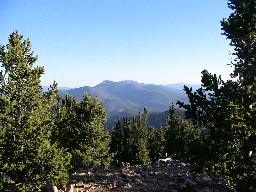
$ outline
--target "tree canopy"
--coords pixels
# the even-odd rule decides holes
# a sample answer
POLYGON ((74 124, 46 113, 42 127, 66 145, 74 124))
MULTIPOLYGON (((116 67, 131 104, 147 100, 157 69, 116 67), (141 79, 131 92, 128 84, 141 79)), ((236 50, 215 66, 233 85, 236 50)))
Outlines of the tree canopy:
MULTIPOLYGON (((38 190, 43 186, 50 184, 65 183, 68 178, 66 169, 70 160, 70 156, 63 150, 50 142, 51 130, 54 124, 54 113, 55 97, 57 93, 56 83, 54 83, 51 89, 45 94, 40 83, 40 78, 44 71, 44 67, 35 67, 33 66, 37 59, 31 50, 31 44, 29 40, 24 40, 22 35, 15 31, 8 37, 9 43, 5 46, 1 46, 0 51, 0 61, 2 69, 0 76, 0 109, 0 158, 1 156, 0 166, 6 179, 15 183, 16 190, 20 190, 24 191, 31 190, 38 190)), ((1 180, 2 191, 7 184, 6 180, 1 180)))
POLYGON ((256 2, 252 0, 229 0, 228 5, 232 12, 229 17, 221 22, 223 33, 230 41, 230 45, 234 47, 234 51, 233 55, 234 59, 231 64, 234 68, 231 79, 225 82, 219 77, 210 73, 205 69, 202 73, 202 87, 194 92, 192 89, 185 86, 185 90, 189 99, 189 104, 178 102, 179 106, 186 109, 186 118, 190 119, 201 128, 204 144, 200 149, 202 154, 206 154, 202 169, 211 171, 225 175, 229 179, 231 187, 235 188, 239 191, 250 191, 255 188, 256 158, 255 149, 256 145, 255 140, 256 136, 255 123, 256 111, 255 106, 256 100, 255 96, 256 74, 255 47, 256 35, 256 2))

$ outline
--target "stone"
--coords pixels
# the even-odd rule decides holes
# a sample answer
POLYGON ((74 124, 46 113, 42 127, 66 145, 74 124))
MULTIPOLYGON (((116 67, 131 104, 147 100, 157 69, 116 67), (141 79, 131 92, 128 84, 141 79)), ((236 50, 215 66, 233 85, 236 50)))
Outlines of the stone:
POLYGON ((177 177, 181 177, 183 175, 181 173, 177 173, 177 177))
POLYGON ((157 178, 154 178, 151 180, 153 184, 156 184, 157 182, 157 178))
POLYGON ((65 192, 73 192, 74 191, 74 187, 72 183, 71 185, 67 186, 67 188, 65 192))
POLYGON ((155 185, 151 183, 147 183, 145 186, 145 187, 148 191, 152 191, 152 190, 155 186, 155 185))
POLYGON ((142 171, 140 175, 143 177, 147 178, 149 175, 147 171, 143 171, 143 173, 142 171))
POLYGON ((142 180, 138 178, 137 178, 133 180, 135 181, 134 182, 138 184, 142 184, 142 180))
POLYGON ((173 182, 170 182, 168 188, 169 189, 176 190, 180 189, 179 185, 173 182))
POLYGON ((185 183, 185 178, 181 177, 177 177, 177 182, 180 183, 185 183))
POLYGON ((58 192, 58 188, 55 186, 49 185, 45 187, 41 190, 44 192, 58 192))
POLYGON ((198 177, 193 176, 190 172, 191 166, 180 161, 176 160, 172 160, 167 163, 163 162, 159 166, 155 167, 145 166, 133 166, 124 168, 108 170, 95 170, 85 171, 86 174, 80 173, 76 173, 73 178, 74 179, 74 183, 78 184, 83 181, 87 183, 81 183, 82 188, 76 188, 72 191, 64 191, 67 192, 90 191, 94 192, 99 191, 112 191, 116 192, 121 191, 127 192, 138 191, 146 192, 147 191, 153 192, 162 191, 168 191, 173 192, 181 190, 186 188, 186 186, 192 186, 196 191, 205 192, 224 192, 226 184, 225 180, 218 176, 207 173, 200 173, 198 177), (83 175, 83 180, 82 178, 77 175, 83 175))
POLYGON ((122 187, 126 185, 122 180, 119 180, 116 184, 117 187, 122 187))
POLYGON ((132 188, 132 184, 130 183, 128 183, 124 186, 127 188, 132 188))
POLYGON ((213 181, 210 176, 207 175, 205 176, 201 179, 201 182, 205 185, 212 186, 213 185, 213 181))
POLYGON ((193 180, 187 179, 186 178, 185 185, 189 184, 193 186, 197 185, 196 184, 196 182, 191 181, 193 180))
POLYGON ((211 191, 207 188, 203 189, 198 192, 209 192, 211 191))
POLYGON ((149 191, 143 188, 142 188, 137 191, 142 192, 147 192, 149 191))

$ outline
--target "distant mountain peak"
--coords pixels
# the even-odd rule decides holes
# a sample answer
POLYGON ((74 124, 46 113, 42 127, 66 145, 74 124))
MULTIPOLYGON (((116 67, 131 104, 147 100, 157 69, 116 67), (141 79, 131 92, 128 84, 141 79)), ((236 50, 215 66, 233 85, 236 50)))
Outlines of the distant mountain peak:
POLYGON ((138 81, 130 80, 119 81, 115 82, 110 80, 105 80, 101 83, 100 84, 118 83, 129 84, 141 84, 137 82, 138 81))
POLYGON ((106 83, 112 83, 114 82, 109 80, 105 80, 101 83, 99 84, 106 83))
POLYGON ((130 84, 140 84, 136 81, 132 80, 123 80, 125 81, 120 81, 121 83, 130 84))

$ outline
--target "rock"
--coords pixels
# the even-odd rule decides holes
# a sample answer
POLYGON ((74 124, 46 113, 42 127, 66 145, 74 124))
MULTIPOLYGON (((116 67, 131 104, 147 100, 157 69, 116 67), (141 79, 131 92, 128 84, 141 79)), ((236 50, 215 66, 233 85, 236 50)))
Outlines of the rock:
POLYGON ((118 180, 112 180, 111 179, 110 184, 112 188, 116 187, 117 181, 118 180))
POLYGON ((72 183, 71 185, 68 186, 65 192, 73 192, 74 191, 74 187, 72 183))
POLYGON ((132 184, 130 183, 128 183, 124 186, 127 188, 132 188, 132 184))
POLYGON ((181 177, 183 175, 181 173, 177 173, 177 177, 181 177))
POLYGON ((155 185, 151 183, 147 183, 145 186, 145 187, 148 191, 152 191, 152 190, 155 186, 155 185))
POLYGON ((156 178, 159 180, 163 180, 165 178, 164 174, 161 173, 161 174, 156 175, 156 178))
POLYGON ((204 189, 199 191, 200 192, 209 192, 211 191, 207 188, 204 189))
POLYGON ((197 177, 193 176, 190 172, 191 166, 180 161, 176 160, 172 160, 172 161, 160 163, 159 166, 140 166, 128 167, 120 169, 105 170, 101 170, 85 171, 85 174, 81 173, 77 173, 74 177, 74 183, 78 183, 80 187, 83 186, 83 188, 76 188, 72 191, 70 190, 65 192, 88 191, 95 192, 103 191, 107 192, 110 191, 119 192, 117 191, 131 192, 136 191, 149 192, 168 191, 173 192, 185 189, 189 186, 196 191, 205 192, 224 192, 226 182, 218 176, 212 175, 207 174, 209 173, 202 173, 197 177), (83 180, 81 180, 81 177, 76 177, 83 175, 83 180), (88 183, 82 183, 82 181, 86 181, 88 183))
POLYGON ((185 178, 181 177, 177 177, 177 182, 180 183, 185 183, 185 178))
POLYGON ((202 184, 209 186, 212 186, 213 185, 213 181, 209 175, 204 176, 201 180, 202 184))
POLYGON ((127 175, 124 173, 123 173, 119 175, 121 176, 119 177, 126 178, 127 178, 127 175))
POLYGON ((49 185, 45 187, 42 189, 42 192, 58 192, 58 188, 55 186, 49 185))
POLYGON ((84 184, 83 186, 84 190, 85 188, 86 190, 91 188, 91 184, 84 184))
POLYGON ((187 179, 186 178, 185 185, 190 185, 195 186, 196 184, 196 182, 191 181, 193 180, 187 179))
POLYGON ((143 188, 142 188, 137 191, 142 192, 147 192, 149 191, 143 188))
POLYGON ((154 178, 150 181, 154 184, 158 183, 157 182, 157 178, 154 178))
POLYGON ((138 184, 142 184, 142 180, 138 178, 137 178, 133 180, 135 181, 134 182, 138 184))
POLYGON ((142 171, 140 175, 143 177, 147 178, 149 176, 148 172, 144 171, 143 172, 142 171))
POLYGON ((177 183, 171 182, 170 181, 168 188, 173 190, 177 190, 180 189, 179 185, 177 183))
POLYGON ((126 185, 122 180, 119 180, 116 184, 117 187, 122 187, 126 185))

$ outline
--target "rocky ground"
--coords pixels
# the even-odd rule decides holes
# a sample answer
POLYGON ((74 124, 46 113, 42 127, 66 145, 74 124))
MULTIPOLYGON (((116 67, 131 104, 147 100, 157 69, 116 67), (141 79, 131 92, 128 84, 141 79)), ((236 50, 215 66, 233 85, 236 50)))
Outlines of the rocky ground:
POLYGON ((106 191, 139 192, 186 192, 223 192, 227 191, 226 184, 224 180, 214 176, 210 174, 205 173, 194 175, 190 173, 191 168, 190 165, 184 163, 178 160, 169 160, 165 162, 160 162, 150 167, 146 166, 124 167, 119 169, 99 170, 82 170, 79 172, 74 174, 74 180, 72 185, 65 189, 61 190, 55 190, 60 192, 63 191, 69 192, 90 191, 95 192, 106 191))

